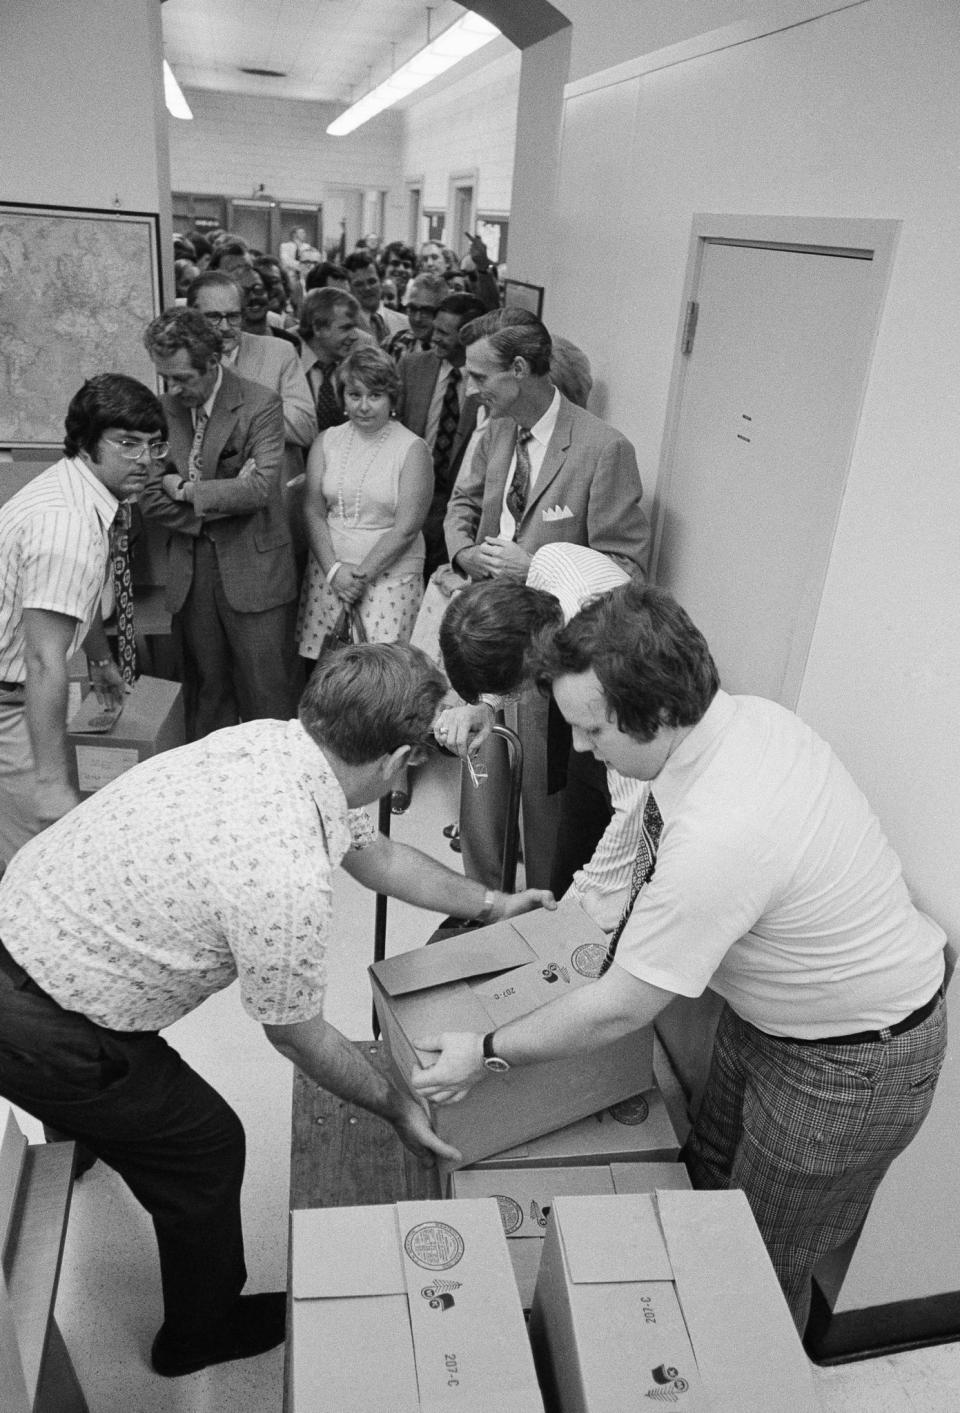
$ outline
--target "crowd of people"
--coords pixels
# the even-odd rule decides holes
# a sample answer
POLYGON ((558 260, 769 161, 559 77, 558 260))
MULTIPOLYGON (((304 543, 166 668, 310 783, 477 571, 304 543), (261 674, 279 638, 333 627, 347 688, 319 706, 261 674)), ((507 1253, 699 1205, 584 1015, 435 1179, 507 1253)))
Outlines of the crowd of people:
POLYGON ((370 245, 326 262, 298 229, 272 258, 228 233, 179 240, 176 302, 147 326, 143 341, 166 391, 160 397, 121 371, 88 379, 67 407, 64 456, 0 509, 0 845, 0 1092, 119 1171, 155 1221, 165 1313, 150 1359, 168 1377, 264 1351, 284 1338, 284 1294, 246 1295, 240 1205, 244 1135, 234 1114, 158 1034, 232 979, 272 1044, 326 1089, 384 1115, 414 1152, 455 1162, 417 1098, 452 1103, 510 1068, 592 1048, 651 1021, 673 998, 715 989, 726 1001, 707 1088, 684 1154, 696 1186, 744 1188, 801 1333, 817 1260, 856 1235, 887 1167, 917 1131, 931 1104, 945 1048, 943 932, 913 907, 897 860, 864 798, 826 743, 778 704, 724 693, 708 646, 681 606, 646 580, 650 527, 633 445, 588 409, 591 369, 584 351, 525 310, 501 306, 496 275, 480 240, 459 263, 436 243, 370 245), (377 1070, 323 1019, 324 954, 334 944, 330 876, 339 865, 371 889, 480 925, 564 898, 608 938, 595 983, 485 1035, 425 1035, 413 1096, 377 1070), (164 584, 184 693, 188 744, 123 774, 79 808, 66 750, 67 661, 83 646, 93 688, 105 704, 121 702, 135 669, 128 658, 130 501, 165 553, 164 584), (390 794, 395 811, 409 807, 415 764, 432 745, 464 757, 482 786, 461 790, 462 873, 378 834, 361 807, 390 794), (491 727, 502 717, 523 741, 523 892, 498 891, 507 785, 491 727))

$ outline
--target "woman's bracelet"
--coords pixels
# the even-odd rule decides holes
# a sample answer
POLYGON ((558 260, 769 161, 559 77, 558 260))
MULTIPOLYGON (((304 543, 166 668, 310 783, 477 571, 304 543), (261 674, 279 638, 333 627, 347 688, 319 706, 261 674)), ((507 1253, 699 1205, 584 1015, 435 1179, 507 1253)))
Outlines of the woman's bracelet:
POLYGON ((328 586, 332 584, 332 581, 336 574, 342 566, 342 561, 335 561, 325 575, 325 581, 328 586))

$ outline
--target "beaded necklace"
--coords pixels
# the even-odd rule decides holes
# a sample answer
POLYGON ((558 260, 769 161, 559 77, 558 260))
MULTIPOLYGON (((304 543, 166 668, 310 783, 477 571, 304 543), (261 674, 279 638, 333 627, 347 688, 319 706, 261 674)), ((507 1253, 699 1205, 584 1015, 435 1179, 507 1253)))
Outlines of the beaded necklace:
POLYGON ((356 427, 351 424, 349 437, 345 445, 340 462, 337 489, 337 499, 340 518, 346 524, 355 526, 359 523, 361 498, 364 481, 391 429, 392 422, 388 421, 375 441, 370 455, 357 480, 352 521, 347 518, 344 496, 344 488, 346 476, 357 437, 356 427))

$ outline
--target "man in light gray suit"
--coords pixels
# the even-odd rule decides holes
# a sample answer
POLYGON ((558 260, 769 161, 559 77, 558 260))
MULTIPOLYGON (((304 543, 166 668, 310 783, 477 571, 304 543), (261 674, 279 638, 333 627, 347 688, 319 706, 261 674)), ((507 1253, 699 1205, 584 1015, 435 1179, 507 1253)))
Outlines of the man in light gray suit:
POLYGON ((187 289, 187 306, 196 309, 218 329, 223 343, 222 364, 242 377, 261 384, 279 394, 283 403, 284 443, 282 478, 284 485, 304 470, 304 449, 309 449, 318 432, 313 399, 294 345, 284 340, 241 331, 242 293, 239 284, 230 276, 217 272, 201 274, 187 289))
MULTIPOLYGON (((551 338, 539 319, 520 308, 499 308, 465 325, 459 335, 466 348, 467 389, 476 393, 491 417, 469 464, 453 486, 443 529, 452 566, 473 580, 505 577, 525 582, 533 554, 544 545, 558 541, 584 545, 610 557, 632 576, 645 575, 650 535, 634 449, 623 435, 562 395, 550 379, 551 338)), ((580 763, 570 752, 569 735, 555 718, 548 724, 548 704, 534 691, 527 691, 518 705, 517 726, 524 748, 523 798, 525 875, 530 886, 550 886, 559 828, 573 828, 580 813, 575 796, 580 763)), ((497 877, 502 839, 501 821, 497 817, 501 785, 462 793, 461 841, 467 873, 488 881, 497 877)), ((574 868, 589 860, 597 840, 591 833, 562 849, 574 868)), ((489 772, 503 771, 492 748, 484 747, 489 772)))

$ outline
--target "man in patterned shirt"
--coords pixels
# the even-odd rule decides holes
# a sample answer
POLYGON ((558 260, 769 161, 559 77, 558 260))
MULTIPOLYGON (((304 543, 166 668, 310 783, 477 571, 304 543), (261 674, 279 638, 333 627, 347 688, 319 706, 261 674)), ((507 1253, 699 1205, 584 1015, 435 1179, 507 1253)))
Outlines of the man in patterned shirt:
POLYGON ((91 680, 104 706, 122 698, 123 680, 108 647, 99 606, 109 563, 109 533, 120 502, 142 489, 152 460, 166 453, 167 424, 158 398, 139 382, 123 375, 105 374, 87 381, 71 400, 65 422, 64 458, 37 476, 0 509, 0 869, 23 843, 72 808, 79 799, 67 770, 66 725, 68 691, 67 662, 82 644, 87 653, 91 680))
POLYGON ((322 1016, 326 948, 332 932, 332 876, 339 863, 362 885, 426 908, 489 921, 553 901, 547 892, 500 895, 379 834, 360 807, 390 791, 395 776, 427 739, 444 686, 441 675, 416 648, 366 644, 330 656, 320 664, 302 698, 298 721, 254 720, 150 760, 121 776, 17 854, 0 886, 0 1094, 87 1148, 119 1172, 153 1218, 160 1256, 165 1319, 152 1347, 153 1368, 168 1377, 264 1351, 284 1339, 285 1294, 240 1295, 246 1278, 240 1212, 245 1136, 234 1113, 158 1033, 237 978, 244 1008, 263 1026, 269 1041, 317 1084, 390 1120, 404 1144, 422 1156, 457 1157, 432 1131, 425 1110, 378 1071, 322 1016))

